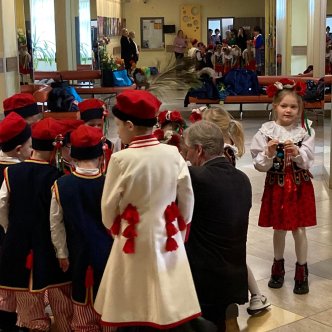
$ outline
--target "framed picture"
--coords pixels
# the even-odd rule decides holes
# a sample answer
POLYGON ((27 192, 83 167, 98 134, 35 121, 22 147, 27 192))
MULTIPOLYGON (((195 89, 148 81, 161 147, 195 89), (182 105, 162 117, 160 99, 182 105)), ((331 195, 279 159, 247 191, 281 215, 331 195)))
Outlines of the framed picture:
POLYGON ((164 49, 165 45, 163 32, 164 18, 162 17, 140 17, 141 47, 142 50, 159 50, 164 49))

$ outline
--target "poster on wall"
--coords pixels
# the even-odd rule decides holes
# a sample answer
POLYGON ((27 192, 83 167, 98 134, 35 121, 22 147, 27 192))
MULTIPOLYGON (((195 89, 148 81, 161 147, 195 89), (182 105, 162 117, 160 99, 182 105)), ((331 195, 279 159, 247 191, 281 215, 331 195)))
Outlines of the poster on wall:
POLYGON ((141 49, 160 49, 164 48, 164 36, 163 32, 164 18, 162 17, 149 17, 140 19, 141 41, 141 49))
POLYGON ((103 21, 104 18, 100 16, 97 16, 97 20, 98 34, 98 39, 100 39, 104 36, 103 21))

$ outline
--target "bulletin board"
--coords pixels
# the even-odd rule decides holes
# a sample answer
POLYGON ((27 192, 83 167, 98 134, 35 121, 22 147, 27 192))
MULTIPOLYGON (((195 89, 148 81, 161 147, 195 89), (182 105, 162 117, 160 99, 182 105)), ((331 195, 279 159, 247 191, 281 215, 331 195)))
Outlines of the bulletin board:
POLYGON ((164 36, 163 32, 164 18, 162 17, 140 17, 141 37, 141 50, 157 50, 164 49, 164 36))

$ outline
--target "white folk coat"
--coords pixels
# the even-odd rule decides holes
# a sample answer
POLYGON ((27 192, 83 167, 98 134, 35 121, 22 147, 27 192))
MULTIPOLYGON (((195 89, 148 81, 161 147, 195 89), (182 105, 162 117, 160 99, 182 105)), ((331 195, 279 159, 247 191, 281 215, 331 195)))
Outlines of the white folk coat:
POLYGON ((167 234, 165 212, 166 208, 176 201, 181 214, 186 223, 190 223, 193 210, 194 200, 190 176, 186 163, 175 147, 160 143, 152 136, 141 136, 132 142, 128 149, 120 151, 112 155, 108 168, 102 200, 102 215, 105 226, 117 233, 100 286, 95 303, 95 310, 101 314, 102 323, 111 326, 150 326, 158 328, 169 328, 179 325, 200 315, 200 309, 184 245, 186 230, 181 231, 176 217, 172 223, 176 229, 176 234, 167 234), (178 249, 171 251, 166 251, 166 243, 170 237, 177 242, 178 249), (125 215, 129 208, 139 213, 131 220, 125 215))

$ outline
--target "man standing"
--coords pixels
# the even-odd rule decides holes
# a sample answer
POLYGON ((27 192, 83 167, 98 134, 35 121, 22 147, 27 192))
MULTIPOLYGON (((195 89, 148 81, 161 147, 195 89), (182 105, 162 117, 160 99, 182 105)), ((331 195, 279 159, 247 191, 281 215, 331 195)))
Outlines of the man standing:
POLYGON ((189 238, 186 245, 187 253, 203 317, 215 323, 218 327, 218 331, 225 331, 225 312, 229 304, 235 303, 242 304, 248 301, 248 291, 246 257, 246 244, 249 213, 252 202, 251 184, 248 178, 244 173, 237 169, 223 156, 224 144, 221 131, 217 125, 203 120, 195 123, 187 129, 184 134, 186 145, 188 149, 186 159, 191 162, 190 172, 195 199, 194 210, 189 238))

